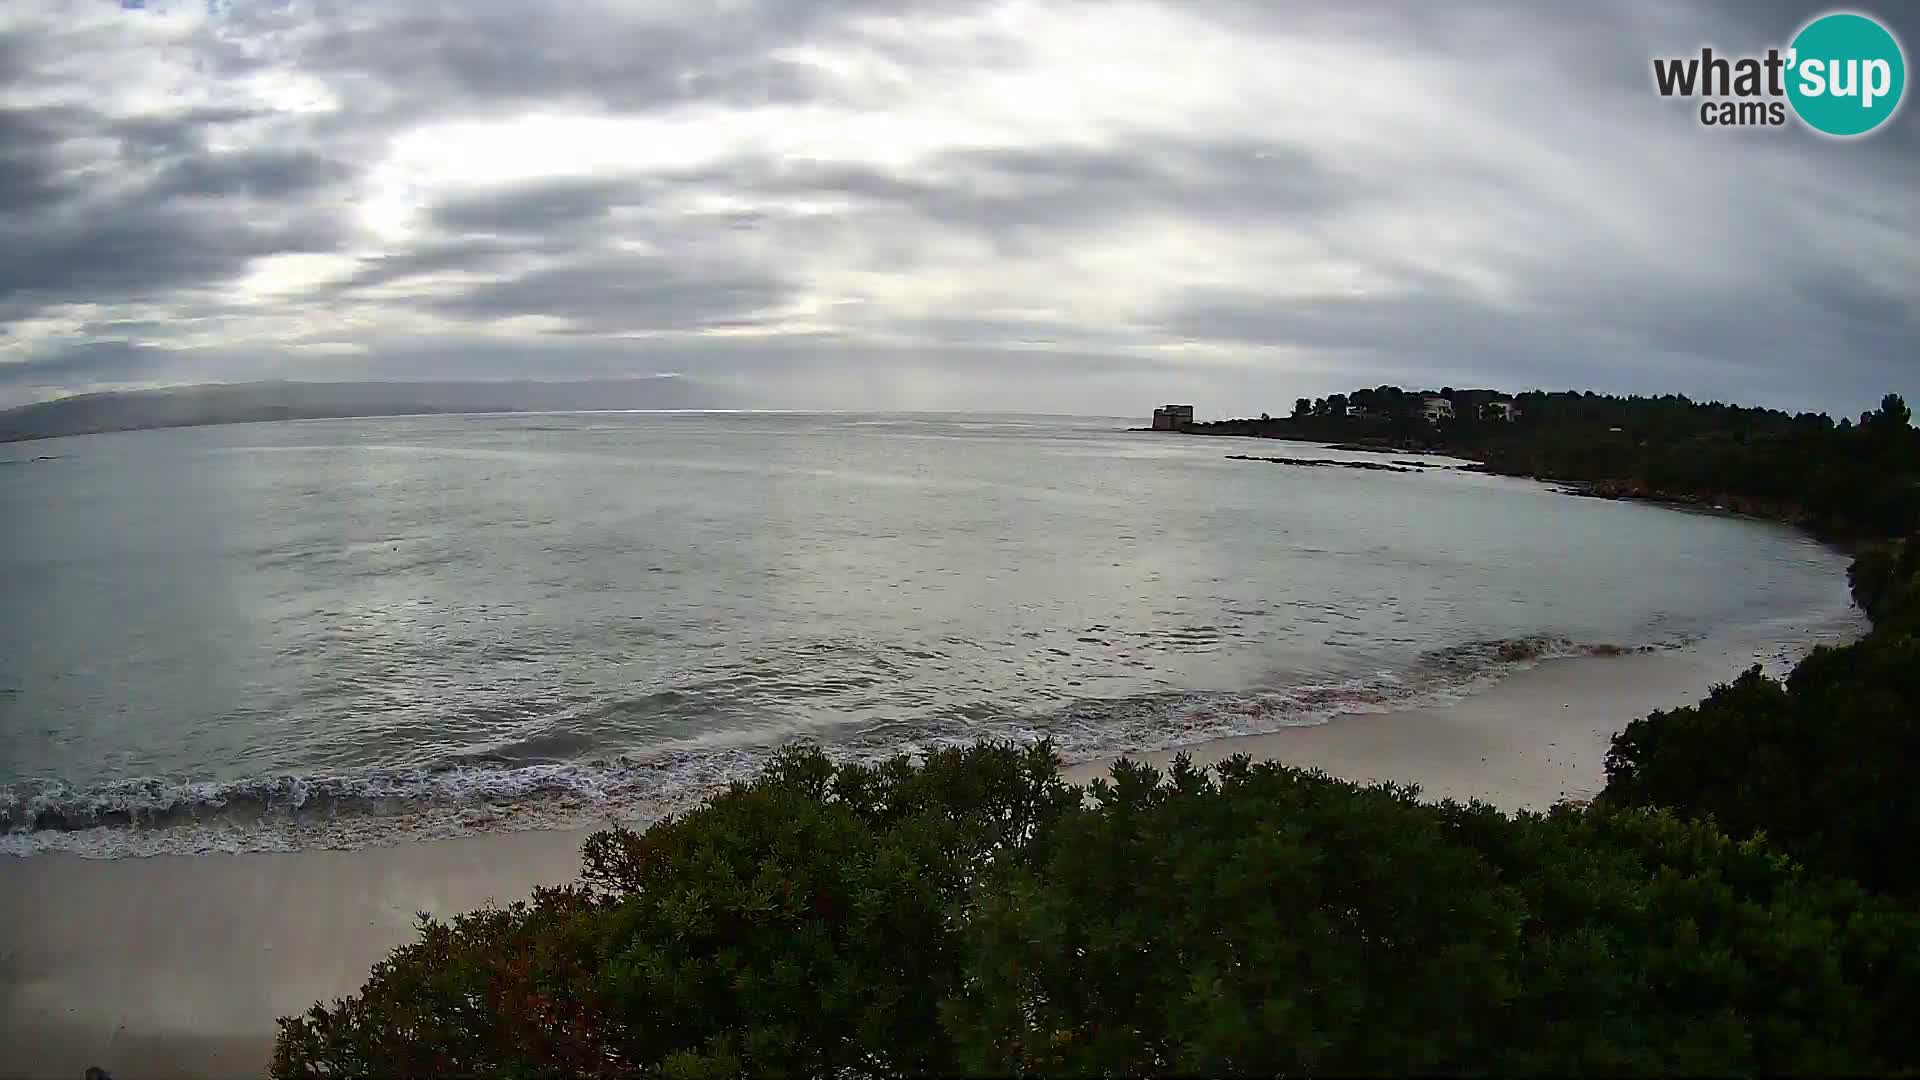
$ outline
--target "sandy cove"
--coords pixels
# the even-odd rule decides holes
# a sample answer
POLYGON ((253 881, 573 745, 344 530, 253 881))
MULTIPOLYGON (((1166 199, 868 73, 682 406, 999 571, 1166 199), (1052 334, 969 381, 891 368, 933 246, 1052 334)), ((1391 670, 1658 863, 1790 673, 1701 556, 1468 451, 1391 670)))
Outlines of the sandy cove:
MULTIPOLYGON (((442 915, 526 896, 535 885, 565 883, 577 873, 581 830, 494 834, 349 851, 175 856, 106 860, 50 855, 0 860, 0 1074, 78 1079, 88 1066, 99 1065, 126 1079, 260 1075, 269 1059, 277 1017, 356 990, 386 951, 410 939, 416 910, 442 915)), ((1417 782, 1427 798, 1478 798, 1507 809, 1543 809, 1563 798, 1588 798, 1604 783, 1603 759, 1612 733, 1653 709, 1691 703, 1753 661, 1751 655, 1687 651, 1549 660, 1458 703, 1373 715, 1346 715, 1324 725, 1205 742, 1187 749, 1199 764, 1241 753, 1319 769, 1355 781, 1417 782)), ((1106 761, 1069 766, 1067 777, 1080 783, 1104 772, 1106 761)), ((1172 753, 1130 755, 1163 766, 1172 753)))

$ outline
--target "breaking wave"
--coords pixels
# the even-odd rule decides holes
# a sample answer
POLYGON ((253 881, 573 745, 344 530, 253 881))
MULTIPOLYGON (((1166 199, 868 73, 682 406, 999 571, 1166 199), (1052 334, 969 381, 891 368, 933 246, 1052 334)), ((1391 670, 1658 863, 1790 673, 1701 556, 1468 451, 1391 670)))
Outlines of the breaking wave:
MULTIPOLYGON (((39 780, 0 787, 0 853, 20 855, 59 850, 96 858, 175 853, 352 848, 489 831, 637 824, 691 808, 726 783, 754 776, 786 740, 752 745, 685 745, 594 757, 590 736, 562 733, 503 751, 455 754, 437 768, 350 771, 332 775, 274 776, 224 782, 127 779, 78 790, 59 781, 39 780)), ((1683 645, 1682 640, 1644 646, 1580 643, 1563 637, 1535 636, 1464 644, 1423 654, 1406 671, 1382 671, 1335 681, 1266 685, 1231 691, 1182 691, 1074 701, 1039 713, 1003 713, 991 705, 956 705, 924 717, 814 737, 835 759, 872 760, 991 738, 1031 743, 1049 737, 1067 764, 1129 751, 1161 750, 1215 739, 1325 723, 1342 714, 1375 713, 1458 700, 1511 673, 1548 658, 1615 655, 1683 645)))

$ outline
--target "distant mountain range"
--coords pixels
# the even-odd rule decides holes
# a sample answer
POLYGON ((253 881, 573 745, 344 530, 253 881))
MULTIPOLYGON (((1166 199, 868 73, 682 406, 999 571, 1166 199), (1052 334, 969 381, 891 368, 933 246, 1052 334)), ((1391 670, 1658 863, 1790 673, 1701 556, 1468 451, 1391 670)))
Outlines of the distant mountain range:
POLYGON ((562 382, 262 382, 184 386, 151 390, 84 394, 0 411, 0 443, 91 433, 296 419, 360 417, 449 413, 525 412, 610 409, 739 408, 724 392, 683 377, 562 382))

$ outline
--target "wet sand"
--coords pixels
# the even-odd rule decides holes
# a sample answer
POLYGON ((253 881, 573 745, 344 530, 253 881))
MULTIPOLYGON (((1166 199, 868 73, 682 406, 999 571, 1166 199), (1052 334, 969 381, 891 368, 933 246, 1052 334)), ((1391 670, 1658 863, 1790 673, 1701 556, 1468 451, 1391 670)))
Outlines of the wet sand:
MULTIPOLYGON (((494 834, 349 851, 193 855, 111 860, 46 855, 0 860, 0 1074, 76 1078, 96 1064, 125 1079, 260 1075, 270 1056, 276 1017, 355 990, 385 952, 411 938, 415 911, 447 914, 524 897, 535 885, 567 882, 577 871, 581 831, 494 834)), ((1429 798, 1481 799, 1506 809, 1542 809, 1563 798, 1588 798, 1604 784, 1603 760, 1612 733, 1653 709, 1691 703, 1753 661, 1749 655, 1684 651, 1545 661, 1457 704, 1338 718, 1328 724, 1198 744, 1187 751, 1202 764, 1240 753, 1320 769, 1349 780, 1415 782, 1429 798)), ((1107 762, 1088 762, 1066 770, 1077 783, 1104 772, 1107 762)), ((1132 755, 1163 766, 1172 753, 1132 755)))
MULTIPOLYGON (((1697 654, 1679 652, 1548 660, 1462 702, 1369 715, 1348 715, 1324 725, 1207 741, 1189 748, 1125 756, 1163 769, 1182 751, 1204 766, 1238 754, 1321 770, 1337 777, 1363 783, 1386 781, 1416 784, 1426 799, 1482 800, 1508 810, 1543 810, 1562 800, 1588 800, 1605 785, 1604 760, 1613 733, 1652 710, 1697 702, 1712 683, 1737 675, 1737 663, 1716 664, 1697 654)), ((1063 771, 1071 781, 1083 784, 1105 773, 1116 757, 1072 765, 1063 771)))

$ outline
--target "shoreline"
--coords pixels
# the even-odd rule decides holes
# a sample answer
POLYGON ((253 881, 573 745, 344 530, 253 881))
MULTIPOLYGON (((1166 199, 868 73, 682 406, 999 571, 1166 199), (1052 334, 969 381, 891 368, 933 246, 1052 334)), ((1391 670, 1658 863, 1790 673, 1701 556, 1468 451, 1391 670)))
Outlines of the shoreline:
MULTIPOLYGON (((8 884, 0 898, 0 1075, 72 1077, 93 1065, 130 1075, 234 1076, 264 1071, 276 1031, 274 1018, 359 989, 373 963, 412 938, 415 911, 441 916, 523 898, 536 886, 574 881, 587 829, 493 833, 347 850, 153 856, 104 860, 52 853, 2 861, 8 884)), ((1182 751, 1202 765, 1242 752, 1364 783, 1382 780, 1419 784, 1424 798, 1480 799, 1508 811, 1545 809, 1561 799, 1588 799, 1604 782, 1603 759, 1613 732, 1654 709, 1695 703, 1713 686, 1762 658, 1742 648, 1694 646, 1669 651, 1546 659, 1460 701, 1380 713, 1345 713, 1324 724, 1209 740, 1178 750, 1116 755, 1062 766, 1069 782, 1086 783, 1121 756, 1162 767, 1182 751)))
MULTIPOLYGON (((57 855, 97 860, 324 850, 345 851, 500 833, 603 828, 616 822, 641 829, 660 817, 693 809, 731 781, 756 776, 771 758, 773 745, 757 744, 701 753, 374 774, 268 777, 218 783, 67 792, 51 801, 0 806, 0 825, 23 806, 37 815, 33 829, 0 831, 0 863, 57 855)), ((1743 635, 1656 644, 1583 644, 1545 634, 1422 652, 1437 665, 1423 671, 1418 661, 1393 676, 1354 674, 1328 682, 1258 684, 1236 691, 1198 690, 1090 700, 1031 714, 1042 722, 1040 730, 1001 725, 962 734, 963 739, 1029 740, 1048 730, 1065 766, 1321 726, 1346 718, 1436 709, 1475 696, 1545 661, 1591 655, 1733 649, 1786 635, 1800 645, 1854 634, 1855 620, 1826 609, 1809 609, 1794 620, 1754 625, 1743 635), (1063 717, 1066 726, 1055 730, 1044 723, 1063 717), (1144 709, 1145 725, 1129 706, 1144 709)), ((838 746, 850 758, 874 761, 901 751, 950 742, 953 734, 924 741, 907 732, 884 744, 838 746)))
POLYGON ((1197 765, 1210 765, 1239 754, 1325 772, 1358 783, 1392 782, 1418 785, 1424 799, 1480 800, 1506 811, 1542 811, 1563 800, 1587 801, 1605 785, 1604 760, 1613 733, 1652 710, 1695 704, 1712 685, 1729 680, 1751 662, 1724 651, 1705 653, 1684 649, 1547 659, 1461 701, 1412 707, 1381 713, 1347 713, 1326 724, 1212 739, 1183 748, 1118 754, 1064 766, 1061 773, 1072 783, 1087 784, 1123 757, 1163 769, 1183 753, 1197 765))
MULTIPOLYGON (((1681 511, 1764 523, 1794 529, 1839 552, 1857 555, 1864 540, 1858 535, 1825 531, 1803 513, 1765 512, 1746 498, 1724 494, 1694 494, 1648 490, 1604 480, 1581 480, 1546 477, 1528 472, 1513 472, 1494 467, 1490 462, 1450 449, 1419 449, 1389 445, 1378 446, 1297 436, 1199 430, 1167 431, 1166 433, 1217 438, 1240 438, 1314 445, 1329 450, 1385 456, 1402 455, 1448 458, 1465 463, 1447 466, 1430 465, 1419 471, 1450 470, 1531 481, 1551 488, 1564 495, 1608 501, 1641 503, 1681 511)), ((1156 429, 1127 429, 1131 431, 1151 431, 1156 429)))

